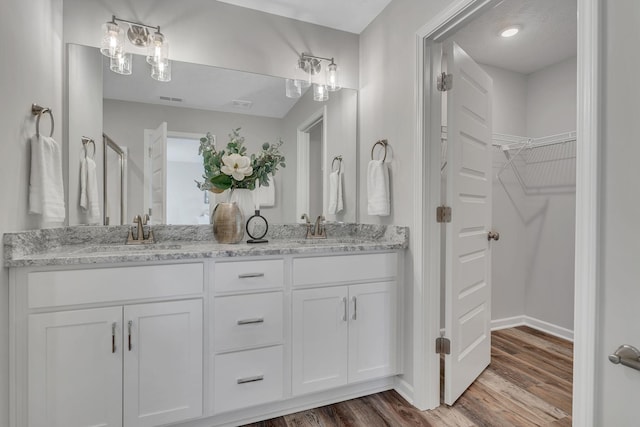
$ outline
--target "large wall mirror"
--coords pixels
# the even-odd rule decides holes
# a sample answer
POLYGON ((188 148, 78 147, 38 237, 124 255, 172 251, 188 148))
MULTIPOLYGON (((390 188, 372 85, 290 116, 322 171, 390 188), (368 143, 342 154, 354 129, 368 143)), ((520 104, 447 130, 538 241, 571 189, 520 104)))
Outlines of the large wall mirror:
POLYGON ((134 55, 131 75, 121 75, 110 71, 108 58, 103 57, 97 48, 70 44, 67 48, 68 76, 69 214, 70 225, 87 223, 77 203, 79 188, 77 184, 80 138, 84 135, 103 142, 103 134, 126 154, 125 190, 110 191, 114 186, 103 186, 104 170, 113 175, 112 166, 106 157, 105 169, 99 167, 100 192, 104 188, 104 212, 124 211, 124 215, 114 215, 108 219, 110 225, 131 221, 134 215, 145 213, 161 198, 166 202, 165 215, 152 215, 154 221, 175 224, 207 223, 211 198, 197 188, 194 180, 201 179, 202 163, 198 153, 199 138, 210 132, 215 135, 218 148, 227 144, 229 132, 239 127, 249 152, 256 152, 264 142, 284 141, 282 148, 288 165, 275 176, 275 197, 272 206, 262 208, 262 213, 271 223, 290 223, 298 221, 303 212, 312 217, 324 214, 328 221, 356 222, 356 164, 357 90, 345 89, 331 93, 327 102, 314 101, 311 89, 295 100, 285 96, 285 79, 281 78, 194 64, 172 61, 172 78, 170 82, 159 82, 150 78, 150 70, 143 57, 134 55), (329 175, 340 168, 343 208, 335 214, 329 175), (164 138, 160 168, 153 147, 158 138, 164 138), (162 187, 152 187, 153 174, 164 177, 162 187))

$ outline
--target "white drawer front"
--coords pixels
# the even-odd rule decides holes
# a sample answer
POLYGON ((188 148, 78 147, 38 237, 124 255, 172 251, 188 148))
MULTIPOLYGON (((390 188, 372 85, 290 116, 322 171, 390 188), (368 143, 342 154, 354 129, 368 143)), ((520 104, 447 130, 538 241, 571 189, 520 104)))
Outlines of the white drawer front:
POLYGON ((375 254, 343 255, 339 256, 295 258, 293 262, 293 284, 298 286, 323 284, 339 282, 358 282, 394 278, 397 274, 397 253, 377 253, 375 254))
POLYGON ((202 263, 155 265, 143 266, 66 270, 34 272, 28 274, 28 308, 38 308, 149 298, 175 297, 202 293, 204 288, 204 267, 202 263))
POLYGON ((283 353, 282 346, 219 355, 215 357, 214 379, 215 383, 214 410, 219 413, 279 400, 283 397, 283 353))
POLYGON ((214 305, 215 309, 214 320, 215 347, 217 352, 228 350, 282 343, 283 337, 283 292, 278 292, 269 293, 216 297, 214 305))
POLYGON ((282 288, 284 283, 284 260, 255 260, 256 261, 220 262, 215 264, 214 284, 216 292, 230 292, 267 289, 276 288, 282 288))

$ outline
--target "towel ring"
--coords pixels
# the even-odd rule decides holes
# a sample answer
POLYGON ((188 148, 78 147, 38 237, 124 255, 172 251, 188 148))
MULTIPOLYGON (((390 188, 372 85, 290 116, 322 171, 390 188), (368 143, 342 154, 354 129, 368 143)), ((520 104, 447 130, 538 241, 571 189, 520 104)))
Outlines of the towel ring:
POLYGON ((37 116, 36 123, 36 136, 40 137, 39 129, 39 125, 40 119, 43 114, 48 113, 50 117, 51 122, 51 126, 50 137, 52 137, 54 132, 54 118, 52 112, 50 108, 43 107, 39 105, 34 103, 32 106, 32 115, 37 116))
POLYGON ((82 142, 85 153, 85 158, 89 157, 88 149, 88 146, 90 143, 93 147, 93 152, 91 156, 90 157, 92 159, 95 157, 96 151, 95 141, 92 139, 88 137, 84 136, 82 136, 82 142))
POLYGON ((340 172, 341 170, 342 159, 342 155, 340 155, 334 157, 331 165, 331 171, 334 172, 335 172, 334 167, 335 162, 338 161, 338 167, 337 172, 340 172))
POLYGON ((374 150, 377 145, 381 145, 383 147, 384 151, 384 156, 382 160, 383 164, 386 159, 387 155, 387 151, 388 141, 385 139, 381 140, 379 140, 372 146, 371 155, 371 160, 374 160, 374 150))

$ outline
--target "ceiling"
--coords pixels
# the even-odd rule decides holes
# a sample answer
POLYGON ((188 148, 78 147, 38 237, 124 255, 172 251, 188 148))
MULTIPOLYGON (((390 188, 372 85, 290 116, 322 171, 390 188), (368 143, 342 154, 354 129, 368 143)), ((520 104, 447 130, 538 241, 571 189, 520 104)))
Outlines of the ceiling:
POLYGON ((577 49, 577 0, 503 0, 483 14, 470 22, 463 28, 449 38, 455 41, 477 62, 525 74, 529 74, 576 55, 577 49), (509 38, 499 37, 499 31, 510 25, 519 25, 523 27, 516 36, 509 38))
POLYGON ((172 80, 168 82, 158 82, 150 77, 150 68, 143 55, 133 55, 132 75, 125 76, 109 71, 109 58, 103 58, 104 98, 136 102, 245 114, 267 117, 282 118, 298 100, 285 97, 285 79, 281 78, 177 61, 172 61, 172 80))
POLYGON ((218 1, 298 20, 353 33, 360 34, 392 0, 267 0, 218 0, 218 1))

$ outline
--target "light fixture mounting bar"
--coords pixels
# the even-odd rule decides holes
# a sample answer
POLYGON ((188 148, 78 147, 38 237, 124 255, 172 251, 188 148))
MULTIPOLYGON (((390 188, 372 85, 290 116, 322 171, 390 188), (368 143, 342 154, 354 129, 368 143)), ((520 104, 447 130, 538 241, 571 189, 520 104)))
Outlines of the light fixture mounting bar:
POLYGON ((301 55, 301 59, 303 60, 310 59, 323 60, 328 61, 332 63, 334 63, 334 58, 328 58, 316 56, 306 53, 302 53, 301 55))
POLYGON ((114 15, 112 15, 112 22, 116 23, 116 21, 122 22, 137 26, 157 30, 155 31, 160 32, 160 26, 152 26, 141 23, 118 18, 114 15))

